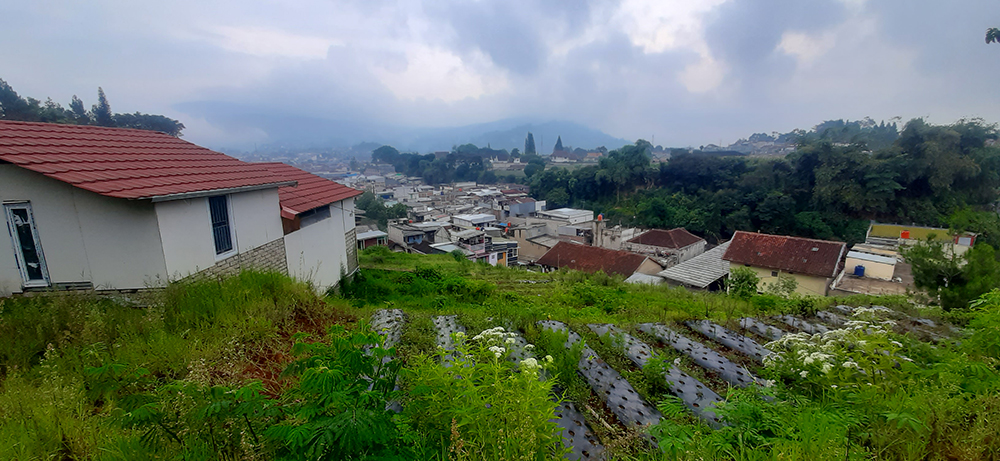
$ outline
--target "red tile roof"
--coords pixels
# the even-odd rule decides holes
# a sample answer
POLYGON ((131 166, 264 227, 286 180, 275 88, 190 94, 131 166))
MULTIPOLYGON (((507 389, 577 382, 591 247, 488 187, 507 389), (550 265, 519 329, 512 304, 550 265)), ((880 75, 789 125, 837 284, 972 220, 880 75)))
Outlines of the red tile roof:
POLYGON ((742 264, 821 277, 835 277, 846 248, 846 243, 820 240, 737 231, 722 259, 738 264, 742 264))
POLYGON ((627 241, 633 243, 673 249, 680 249, 699 242, 705 242, 703 239, 692 234, 685 229, 680 227, 671 230, 653 229, 627 241))
POLYGON ((298 214, 320 206, 326 205, 363 194, 363 192, 307 172, 293 166, 278 162, 259 163, 275 174, 287 180, 293 180, 297 182, 297 187, 286 186, 279 188, 279 202, 282 209, 282 216, 291 219, 298 214))
POLYGON ((277 185, 286 182, 262 165, 247 163, 160 132, 132 129, 6 121, 0 121, 0 161, 5 161, 86 190, 107 196, 131 199, 144 199, 191 193, 256 186, 277 185))
POLYGON ((602 270, 608 274, 619 274, 627 277, 635 273, 647 258, 644 256, 623 251, 618 251, 561 241, 546 252, 536 263, 541 265, 559 268, 567 268, 592 273, 602 270))

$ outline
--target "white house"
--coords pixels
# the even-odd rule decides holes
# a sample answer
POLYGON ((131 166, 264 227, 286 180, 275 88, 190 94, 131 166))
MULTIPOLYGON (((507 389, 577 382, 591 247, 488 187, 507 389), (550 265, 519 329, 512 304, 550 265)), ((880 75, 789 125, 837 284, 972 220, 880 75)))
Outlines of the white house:
POLYGON ((354 209, 354 201, 362 192, 283 163, 264 163, 271 172, 283 178, 296 181, 296 187, 284 186, 278 189, 281 220, 283 225, 288 274, 300 280, 309 280, 320 289, 335 285, 340 281, 341 274, 352 274, 358 267, 354 209))
POLYGON ((207 276, 231 274, 250 267, 288 273, 289 265, 279 203, 279 187, 296 185, 296 181, 272 172, 266 165, 246 163, 159 132, 100 127, 0 121, 0 194, 8 236, 0 240, 0 297, 33 289, 85 288, 127 290, 154 287, 197 273, 207 276))

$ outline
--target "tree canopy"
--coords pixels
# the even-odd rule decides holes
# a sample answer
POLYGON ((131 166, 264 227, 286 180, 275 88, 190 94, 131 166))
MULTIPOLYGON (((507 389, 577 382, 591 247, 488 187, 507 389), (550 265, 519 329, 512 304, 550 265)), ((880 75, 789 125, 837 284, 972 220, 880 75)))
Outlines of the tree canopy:
POLYGON ((0 78, 0 120, 5 120, 103 126, 160 131, 176 137, 180 136, 185 126, 178 121, 161 115, 144 114, 139 112, 119 114, 113 113, 109 102, 102 88, 98 87, 98 102, 88 111, 80 98, 74 95, 69 104, 69 108, 65 108, 48 98, 45 102, 29 97, 22 97, 6 82, 0 78))
MULTIPOLYGON (((976 214, 997 200, 1000 189, 1000 149, 987 142, 998 138, 997 126, 978 119, 962 120, 950 125, 933 125, 914 118, 898 133, 894 123, 830 121, 797 135, 798 148, 784 158, 719 155, 675 149, 669 161, 656 165, 650 159, 651 144, 643 140, 608 153, 598 164, 569 171, 559 167, 530 176, 532 196, 564 205, 595 209, 610 222, 647 227, 684 227, 708 237, 726 239, 738 229, 854 242, 863 241, 870 220, 948 227, 952 213, 966 206, 976 214)), ((967 224, 985 228, 994 225, 990 220, 977 215, 964 218, 967 224)))

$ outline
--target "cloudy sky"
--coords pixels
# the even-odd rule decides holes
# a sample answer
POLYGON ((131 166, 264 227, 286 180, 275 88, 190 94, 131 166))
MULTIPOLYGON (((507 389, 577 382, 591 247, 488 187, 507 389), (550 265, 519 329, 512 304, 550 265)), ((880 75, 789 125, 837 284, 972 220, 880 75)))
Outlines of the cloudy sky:
POLYGON ((300 117, 412 127, 458 126, 516 117, 577 122, 629 140, 654 137, 657 144, 681 146, 734 141, 752 133, 807 128, 825 119, 924 117, 941 124, 972 115, 1000 122, 1000 45, 983 43, 986 27, 1000 27, 1000 5, 994 0, 482 0, 205 1, 7 0, 0 21, 0 76, 22 94, 67 104, 74 93, 92 105, 98 85, 104 88, 116 112, 162 113, 186 123, 185 139, 211 146, 268 140, 268 117, 300 117), (236 122, 220 113, 257 113, 256 123, 236 122))

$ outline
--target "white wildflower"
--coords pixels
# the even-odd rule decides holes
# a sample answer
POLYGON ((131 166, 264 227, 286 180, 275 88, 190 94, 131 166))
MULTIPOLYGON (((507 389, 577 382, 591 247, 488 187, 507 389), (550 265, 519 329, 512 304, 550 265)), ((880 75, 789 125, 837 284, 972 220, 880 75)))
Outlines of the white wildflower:
POLYGON ((546 355, 544 359, 545 359, 546 362, 551 363, 553 362, 553 357, 550 355, 546 355))
POLYGON ((675 358, 673 362, 674 366, 675 366, 679 367, 681 364, 681 358, 677 357, 679 358, 675 358))
POLYGON ((496 357, 499 358, 502 356, 505 351, 505 349, 501 347, 497 346, 492 346, 488 349, 492 352, 493 352, 496 357))
POLYGON ((835 385, 831 385, 831 388, 836 389, 838 388, 838 386, 834 384, 835 385))
POLYGON ((845 368, 859 368, 858 364, 856 362, 852 361, 848 360, 850 361, 846 361, 841 365, 845 368))
POLYGON ((507 338, 505 341, 505 343, 509 345, 514 344, 515 344, 516 340, 513 338, 507 338))
POLYGON ((828 363, 824 363, 822 366, 821 371, 825 374, 829 374, 832 369, 832 364, 828 363))
POLYGON ((465 332, 460 331, 453 334, 457 338, 465 338, 466 336, 465 332))
POLYGON ((799 373, 800 377, 805 378, 808 376, 808 371, 804 370, 799 373))
POLYGON ((536 347, 532 344, 528 344, 524 346, 525 351, 526 350, 530 350, 529 351, 534 349, 536 347))
POLYGON ((521 367, 526 369, 533 370, 539 368, 539 364, 535 358, 528 358, 521 361, 520 364, 521 367))
POLYGON ((804 359, 803 363, 807 365, 811 364, 815 361, 814 360, 812 356, 808 356, 804 359))

